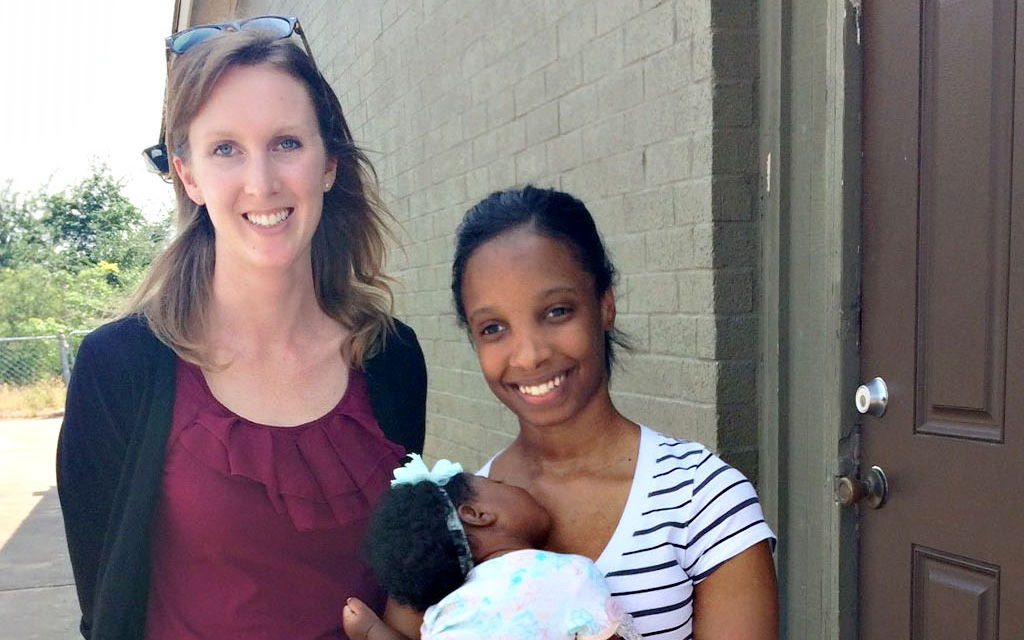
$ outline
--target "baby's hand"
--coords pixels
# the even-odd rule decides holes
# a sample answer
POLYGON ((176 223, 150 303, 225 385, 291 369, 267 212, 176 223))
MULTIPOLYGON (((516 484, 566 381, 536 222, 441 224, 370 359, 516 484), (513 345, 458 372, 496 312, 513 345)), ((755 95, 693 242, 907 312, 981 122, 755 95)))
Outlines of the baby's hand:
POLYGON ((342 620, 344 631, 351 640, 400 640, 405 638, 389 627, 378 617, 376 613, 358 598, 348 598, 342 611, 342 620))

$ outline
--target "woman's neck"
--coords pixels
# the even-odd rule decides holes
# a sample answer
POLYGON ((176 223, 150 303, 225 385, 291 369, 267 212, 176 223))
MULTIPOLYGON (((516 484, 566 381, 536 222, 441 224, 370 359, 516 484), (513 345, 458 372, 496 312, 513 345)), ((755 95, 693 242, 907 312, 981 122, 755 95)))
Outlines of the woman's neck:
POLYGON ((534 426, 521 420, 519 433, 514 443, 524 457, 542 465, 552 467, 586 465, 590 461, 607 462, 610 453, 624 448, 629 450, 637 432, 637 426, 619 413, 612 403, 606 387, 598 397, 569 420, 557 425, 534 426))
POLYGON ((311 270, 298 275, 280 272, 264 273, 243 273, 215 270, 209 321, 211 337, 215 345, 227 342, 235 345, 254 344, 266 345, 287 343, 302 339, 332 321, 320 308, 314 291, 311 270))

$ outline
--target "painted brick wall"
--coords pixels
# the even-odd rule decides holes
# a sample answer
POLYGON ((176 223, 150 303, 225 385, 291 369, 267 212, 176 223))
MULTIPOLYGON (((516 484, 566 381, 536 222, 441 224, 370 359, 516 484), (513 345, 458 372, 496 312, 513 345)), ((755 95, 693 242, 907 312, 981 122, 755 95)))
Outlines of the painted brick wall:
POLYGON ((756 153, 757 4, 755 0, 304 0, 237 0, 237 15, 294 14, 301 17, 318 62, 337 90, 357 139, 372 152, 386 201, 399 222, 400 247, 391 253, 390 271, 403 282, 397 296, 398 314, 417 330, 427 358, 430 380, 427 454, 457 458, 472 467, 509 442, 517 429, 513 417, 490 396, 465 335, 456 327, 449 292, 453 232, 465 209, 493 190, 529 182, 568 190, 584 200, 594 213, 621 276, 617 292, 619 323, 637 346, 633 354, 624 354, 613 380, 613 397, 624 414, 670 434, 702 441, 752 475, 756 475, 757 276, 756 153))

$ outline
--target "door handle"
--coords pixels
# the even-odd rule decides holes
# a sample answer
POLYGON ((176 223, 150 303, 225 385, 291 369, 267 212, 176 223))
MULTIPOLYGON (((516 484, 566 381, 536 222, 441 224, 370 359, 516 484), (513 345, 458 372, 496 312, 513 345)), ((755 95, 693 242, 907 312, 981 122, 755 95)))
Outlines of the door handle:
POLYGON ((879 466, 872 466, 862 479, 846 476, 841 477, 837 480, 835 490, 835 499, 841 506, 848 507, 852 506, 863 500, 867 506, 873 509, 879 509, 886 503, 888 491, 888 482, 884 472, 879 466))

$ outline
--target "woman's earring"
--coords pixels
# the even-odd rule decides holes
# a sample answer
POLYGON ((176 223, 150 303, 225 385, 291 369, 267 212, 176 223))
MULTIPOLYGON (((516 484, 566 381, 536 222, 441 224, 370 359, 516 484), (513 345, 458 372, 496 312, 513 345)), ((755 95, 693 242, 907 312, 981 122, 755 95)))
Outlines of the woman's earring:
POLYGON ((330 190, 331 186, 331 184, 330 182, 326 182, 325 185, 324 191, 326 192, 330 190))

